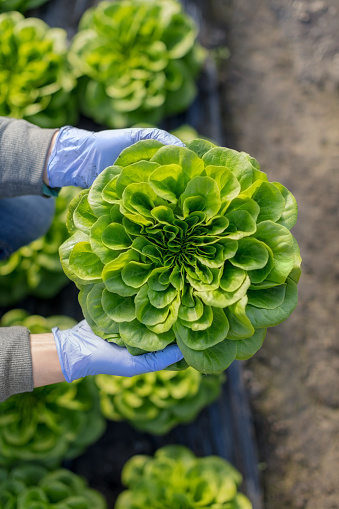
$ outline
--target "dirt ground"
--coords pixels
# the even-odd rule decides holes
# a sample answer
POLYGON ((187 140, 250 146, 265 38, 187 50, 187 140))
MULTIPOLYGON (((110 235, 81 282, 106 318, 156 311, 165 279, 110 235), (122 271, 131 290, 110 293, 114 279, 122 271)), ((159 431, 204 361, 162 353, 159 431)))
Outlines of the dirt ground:
POLYGON ((249 153, 259 161, 271 180, 279 180, 293 192, 299 204, 299 219, 292 232, 299 242, 303 259, 303 273, 299 286, 299 305, 288 321, 269 331, 263 349, 247 364, 246 375, 255 421, 263 479, 266 509, 339 509, 339 343, 338 339, 339 261, 338 221, 339 159, 339 0, 314 1, 268 0, 212 0, 199 2, 209 23, 202 38, 211 46, 228 45, 231 57, 219 67, 223 125, 226 145, 249 153))

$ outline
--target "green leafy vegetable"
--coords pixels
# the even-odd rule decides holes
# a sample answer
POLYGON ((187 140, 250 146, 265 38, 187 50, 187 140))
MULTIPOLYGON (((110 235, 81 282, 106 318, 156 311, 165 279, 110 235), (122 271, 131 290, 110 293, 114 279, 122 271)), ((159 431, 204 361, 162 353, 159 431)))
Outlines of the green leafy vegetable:
POLYGON ((120 494, 115 505, 115 509, 144 509, 148 507, 166 509, 180 508, 191 509, 197 508, 230 509, 252 509, 252 503, 242 494, 237 492, 242 476, 232 465, 220 457, 212 456, 197 458, 187 447, 176 445, 170 445, 157 450, 154 457, 139 455, 132 457, 125 465, 122 472, 122 482, 128 489, 120 494))
POLYGON ((66 32, 59 28, 50 28, 42 20, 35 18, 25 18, 18 11, 0 14, 0 115, 25 119, 42 127, 58 127, 68 123, 75 124, 77 116, 77 109, 75 97, 72 92, 76 85, 76 81, 67 60, 67 53, 66 32))
POLYGON ((92 489, 88 488, 86 481, 79 476, 65 469, 60 469, 50 472, 43 466, 34 464, 26 463, 9 470, 0 467, 0 506, 5 509, 107 509, 106 503, 102 495, 98 492, 92 489))
POLYGON ((51 226, 46 235, 21 248, 10 256, 9 259, 0 261, 0 305, 5 306, 14 304, 28 295, 32 295, 43 298, 50 298, 57 294, 60 289, 67 284, 68 281, 62 269, 58 253, 59 246, 67 239, 66 217, 67 213, 67 206, 78 191, 76 188, 63 188, 56 200, 56 207, 55 216, 51 226))
MULTIPOLYGON (((105 423, 100 413, 98 391, 91 376, 69 384, 65 382, 37 388, 32 392, 14 395, 0 404, 0 465, 11 465, 18 461, 37 461, 53 468, 60 465, 62 460, 72 458, 80 454, 101 436, 105 428, 105 423)), ((67 328, 74 326, 76 322, 70 318, 62 316, 56 316, 45 318, 38 316, 31 316, 25 311, 18 309, 10 311, 3 316, 0 322, 1 327, 20 325, 27 327, 33 333, 50 332, 52 327, 67 328)))
POLYGON ((186 423, 194 420, 200 410, 219 396, 222 377, 213 375, 203 376, 191 367, 183 371, 162 371, 136 376, 131 378, 117 377, 106 375, 96 375, 95 380, 97 385, 100 389, 101 407, 104 416, 115 421, 126 420, 136 428, 140 430, 159 435, 165 434, 171 429, 181 423, 186 423))
POLYGON ((186 109, 197 95, 194 79, 200 69, 205 53, 196 41, 197 29, 193 20, 183 12, 180 2, 173 0, 123 0, 114 2, 100 2, 97 7, 87 10, 80 21, 79 30, 73 40, 70 52, 70 60, 77 74, 82 77, 79 83, 82 111, 100 123, 116 128, 130 126, 138 122, 145 122, 157 123, 165 115, 175 114, 186 109))
POLYGON ((245 153, 217 146, 207 140, 194 139, 186 147, 164 146, 155 139, 139 142, 124 150, 113 165, 105 170, 96 180, 90 190, 85 191, 81 202, 73 201, 68 223, 71 236, 60 249, 64 270, 80 289, 80 302, 85 315, 96 334, 138 353, 158 350, 176 341, 188 365, 203 373, 218 373, 227 368, 235 359, 248 359, 261 347, 267 328, 277 325, 289 316, 297 304, 297 285, 301 260, 298 245, 290 231, 297 218, 297 204, 292 194, 283 185, 269 182, 266 174, 260 171, 257 161, 245 153))

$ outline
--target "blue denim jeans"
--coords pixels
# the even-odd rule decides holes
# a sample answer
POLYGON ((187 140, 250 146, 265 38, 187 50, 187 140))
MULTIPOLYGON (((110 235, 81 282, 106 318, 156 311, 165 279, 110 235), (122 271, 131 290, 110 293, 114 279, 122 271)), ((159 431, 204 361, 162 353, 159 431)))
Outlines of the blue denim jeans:
POLYGON ((28 244, 46 233, 49 228, 54 216, 55 208, 55 198, 45 198, 38 196, 32 195, 10 198, 0 199, 0 260, 8 258, 12 253, 24 245, 28 244))

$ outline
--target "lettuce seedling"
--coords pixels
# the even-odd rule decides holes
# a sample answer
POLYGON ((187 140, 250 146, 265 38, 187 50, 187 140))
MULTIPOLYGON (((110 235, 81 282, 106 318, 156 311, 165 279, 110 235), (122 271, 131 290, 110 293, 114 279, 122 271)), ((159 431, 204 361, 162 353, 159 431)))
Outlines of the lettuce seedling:
POLYGON ((115 377, 108 375, 96 375, 95 380, 100 390, 101 407, 104 417, 116 421, 126 420, 137 429, 158 435, 163 435, 179 424, 193 421, 202 409, 218 397, 223 377, 214 375, 204 376, 192 368, 181 371, 162 371, 140 375, 131 378, 115 377))
POLYGON ((72 92, 77 84, 67 60, 67 42, 66 31, 60 28, 51 28, 41 20, 36 18, 25 18, 18 11, 0 14, 0 88, 1 92, 0 109, 0 115, 24 119, 42 127, 58 127, 68 123, 75 124, 77 117, 77 103, 72 92))
POLYGON ((58 509, 108 509, 105 500, 101 494, 95 490, 88 488, 87 483, 83 478, 65 469, 60 469, 50 472, 43 466, 32 463, 23 463, 10 470, 0 467, 0 503, 2 508, 7 509, 58 509))
POLYGON ((70 60, 77 75, 82 78, 79 83, 80 101, 83 113, 100 123, 115 128, 127 127, 139 122, 149 122, 155 124, 165 115, 171 115, 185 110, 192 102, 196 95, 194 80, 201 66, 205 53, 196 41, 197 29, 193 20, 183 12, 180 2, 173 0, 123 0, 114 2, 100 2, 97 6, 86 11, 79 24, 79 31, 73 39, 70 51, 70 60))
POLYGON ((202 508, 229 509, 252 509, 252 505, 248 498, 237 491, 242 479, 241 474, 229 463, 220 457, 212 456, 197 458, 187 447, 176 445, 170 445, 157 450, 154 457, 139 455, 132 457, 125 465, 122 472, 122 482, 128 489, 120 494, 115 505, 115 509, 145 509, 149 507, 163 509, 183 508, 188 509, 202 508))
POLYGON ((209 141, 196 139, 188 143, 187 147, 165 146, 156 140, 141 141, 124 150, 113 165, 105 169, 97 178, 90 189, 82 191, 69 207, 68 228, 71 236, 59 249, 64 270, 80 289, 79 299, 84 315, 95 333, 103 338, 126 347, 134 354, 159 350, 174 342, 178 344, 188 365, 203 373, 220 373, 236 359, 249 359, 262 345, 267 328, 279 324, 289 316, 297 305, 297 287, 301 260, 298 245, 290 231, 297 219, 297 204, 292 194, 280 183, 270 182, 256 160, 247 154, 215 145, 209 141))
MULTIPOLYGON (((86 448, 101 436, 105 428, 105 422, 100 412, 98 391, 91 376, 70 383, 65 382, 37 388, 32 392, 14 395, 0 404, 0 465, 9 466, 21 461, 36 461, 52 468, 59 466, 64 459, 71 459, 83 453, 86 448)), ((74 326, 76 322, 69 317, 57 316, 46 318, 38 316, 31 316, 23 310, 12 310, 5 314, 0 321, 0 327, 9 327, 15 325, 25 326, 33 333, 50 332, 52 327, 67 328, 74 326)))

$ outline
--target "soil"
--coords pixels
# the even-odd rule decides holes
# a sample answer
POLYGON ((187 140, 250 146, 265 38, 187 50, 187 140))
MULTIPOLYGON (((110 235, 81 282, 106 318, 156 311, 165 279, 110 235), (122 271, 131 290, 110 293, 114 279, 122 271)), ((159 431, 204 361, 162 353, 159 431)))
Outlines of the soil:
POLYGON ((303 273, 299 286, 299 303, 297 309, 286 322, 268 332, 264 347, 246 364, 246 376, 255 422, 263 478, 265 509, 334 509, 339 507, 339 344, 338 340, 339 260, 338 222, 339 160, 339 36, 339 1, 242 0, 199 2, 206 23, 203 35, 204 42, 211 47, 229 46, 230 59, 219 62, 219 74, 224 140, 226 145, 249 153, 257 159, 272 181, 278 180, 292 191, 299 203, 299 219, 292 232, 299 242, 303 259, 303 273))

